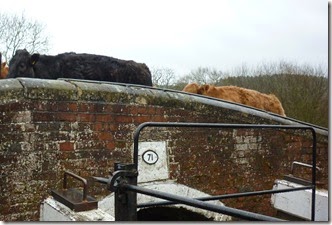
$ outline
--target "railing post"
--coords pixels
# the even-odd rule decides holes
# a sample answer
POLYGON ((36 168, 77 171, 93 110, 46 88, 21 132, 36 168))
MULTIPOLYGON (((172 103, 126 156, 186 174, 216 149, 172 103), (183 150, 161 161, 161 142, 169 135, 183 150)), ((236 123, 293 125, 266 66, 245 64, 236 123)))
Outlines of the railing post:
MULTIPOLYGON (((1 68, 2 60, 2 55, 0 51, 0 66, 1 68)), ((0 67, 0 78, 1 76, 1 72, 2 72, 0 67)))
MULTIPOLYGON (((115 192, 114 196, 115 204, 115 220, 118 221, 137 221, 137 193, 132 191, 128 191, 120 186, 122 185, 120 184, 126 184, 137 185, 137 176, 133 176, 129 174, 128 176, 121 176, 116 180, 115 187, 115 192)), ((127 164, 115 163, 114 167, 114 171, 132 171, 134 174, 136 170, 135 164, 127 164)))

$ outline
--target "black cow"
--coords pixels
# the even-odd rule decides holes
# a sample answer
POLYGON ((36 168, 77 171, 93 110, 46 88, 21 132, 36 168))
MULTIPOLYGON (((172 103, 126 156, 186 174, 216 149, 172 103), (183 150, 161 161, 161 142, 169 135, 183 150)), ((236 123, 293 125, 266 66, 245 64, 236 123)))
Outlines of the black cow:
POLYGON ((25 50, 17 50, 9 64, 9 72, 7 78, 23 77, 40 78, 48 79, 67 78, 91 80, 115 82, 124 83, 139 84, 148 86, 152 86, 152 82, 150 70, 145 64, 122 60, 111 57, 89 54, 64 53, 54 56, 36 54, 30 55, 28 51, 24 49, 25 50))

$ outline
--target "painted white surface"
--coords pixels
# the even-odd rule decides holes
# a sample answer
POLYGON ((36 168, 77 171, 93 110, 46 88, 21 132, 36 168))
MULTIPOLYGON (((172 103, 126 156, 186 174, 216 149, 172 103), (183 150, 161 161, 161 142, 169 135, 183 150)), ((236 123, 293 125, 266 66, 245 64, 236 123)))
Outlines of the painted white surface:
MULTIPOLYGON (((171 181, 166 181, 162 182, 146 183, 138 185, 152 190, 160 191, 185 197, 193 198, 211 196, 207 194, 191 188, 187 186, 175 183, 171 181)), ((179 204, 177 205, 167 206, 169 207, 180 208, 184 208, 193 212, 203 215, 208 218, 211 218, 216 221, 226 221, 231 220, 231 217, 226 215, 221 214, 205 210, 185 205, 179 204)), ((108 196, 102 200, 98 202, 98 207, 109 214, 114 216, 114 195, 113 193, 108 196)), ((137 194, 137 204, 145 203, 150 202, 155 202, 164 201, 161 199, 141 194, 137 194)), ((217 200, 215 201, 209 201, 209 203, 217 205, 224 206, 224 204, 217 200)))
POLYGON ((138 179, 138 183, 154 181, 165 180, 169 178, 168 155, 166 149, 166 142, 162 141, 163 142, 140 142, 138 146, 138 172, 139 174, 138 179), (143 158, 144 155, 144 160, 143 158))
MULTIPOLYGON (((166 142, 139 142, 138 159, 138 173, 139 171, 138 182, 139 186, 145 187, 151 189, 190 198, 205 197, 209 195, 184 185, 178 184, 173 181, 169 180, 169 176, 168 155, 166 147, 166 142)), ((41 205, 41 211, 40 220, 43 221, 114 221, 114 193, 111 194, 98 202, 98 209, 89 211, 75 213, 67 207, 61 203, 56 201, 51 197, 47 198, 41 205)), ((225 215, 189 206, 179 204, 170 206, 168 207, 180 208, 184 208, 193 212, 203 215, 216 221, 226 221, 231 220, 230 216, 225 215)), ((137 204, 149 202, 157 202, 162 201, 162 199, 140 194, 137 194, 137 204)), ((213 204, 223 206, 224 204, 217 200, 208 202, 213 204)))
MULTIPOLYGON (((312 190, 303 190, 299 191, 289 192, 284 193, 272 194, 271 200, 273 207, 279 210, 299 217, 304 219, 311 220, 311 206, 312 190)), ((328 190, 316 190, 315 221, 328 221, 328 214, 329 216, 328 207, 328 190)), ((284 180, 276 180, 274 185, 273 190, 277 190, 289 188, 302 187, 302 185, 291 182, 284 180)))
POLYGON ((49 197, 42 202, 40 209, 40 221, 115 221, 114 217, 99 209, 92 210, 80 212, 75 212, 70 209, 66 206, 50 197, 49 197))

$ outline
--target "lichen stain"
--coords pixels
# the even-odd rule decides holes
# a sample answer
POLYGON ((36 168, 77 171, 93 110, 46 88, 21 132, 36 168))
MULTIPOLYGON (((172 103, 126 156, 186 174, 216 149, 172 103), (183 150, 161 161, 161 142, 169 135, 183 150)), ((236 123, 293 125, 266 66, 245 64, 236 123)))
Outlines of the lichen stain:
POLYGON ((135 103, 143 105, 147 105, 148 103, 147 99, 141 96, 139 96, 135 98, 135 103))

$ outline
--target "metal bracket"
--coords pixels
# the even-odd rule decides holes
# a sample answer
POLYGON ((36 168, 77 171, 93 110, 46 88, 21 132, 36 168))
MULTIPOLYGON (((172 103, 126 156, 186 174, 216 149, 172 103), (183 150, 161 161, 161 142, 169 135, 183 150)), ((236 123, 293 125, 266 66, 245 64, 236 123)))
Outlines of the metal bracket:
POLYGON ((99 208, 98 207, 98 201, 94 198, 90 196, 87 195, 88 191, 88 185, 87 180, 75 174, 65 170, 64 175, 63 186, 63 190, 57 191, 59 190, 51 190, 51 194, 55 200, 59 201, 60 202, 68 207, 74 211, 78 212, 81 211, 85 211, 95 209, 99 208), (83 186, 83 192, 78 190, 74 188, 67 188, 67 180, 69 175, 77 180, 82 182, 83 186))
MULTIPOLYGON (((111 173, 111 176, 107 179, 108 178, 98 177, 93 177, 97 182, 102 183, 107 185, 107 189, 111 191, 111 192, 115 192, 119 187, 119 182, 120 178, 125 177, 136 177, 138 176, 138 172, 133 170, 126 170, 128 166, 128 165, 132 165, 131 164, 125 165, 127 164, 121 164, 117 163, 116 165, 115 163, 115 172, 111 173)), ((121 182, 123 183, 127 182, 123 179, 121 179, 121 182)))
POLYGON ((137 185, 137 179, 138 173, 135 164, 127 164, 115 163, 114 167, 114 171, 109 178, 93 177, 96 181, 107 185, 107 189, 114 192, 114 198, 115 220, 118 221, 133 221, 137 220, 137 192, 128 192, 124 186, 126 184, 133 185, 137 185))
MULTIPOLYGON (((284 179, 291 182, 297 183, 303 185, 311 185, 312 183, 311 181, 301 178, 294 176, 295 165, 308 168, 312 168, 313 166, 309 164, 304 163, 295 161, 293 161, 291 167, 291 174, 287 175, 284 176, 284 179)), ((316 167, 316 170, 319 172, 322 170, 318 167, 316 167)))

